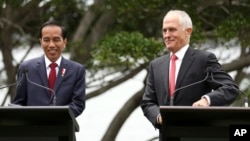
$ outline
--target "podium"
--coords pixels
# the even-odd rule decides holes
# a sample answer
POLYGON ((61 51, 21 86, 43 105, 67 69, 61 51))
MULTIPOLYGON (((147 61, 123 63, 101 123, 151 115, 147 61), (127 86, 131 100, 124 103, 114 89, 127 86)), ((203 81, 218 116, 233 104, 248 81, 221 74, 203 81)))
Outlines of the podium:
POLYGON ((75 132, 79 131, 79 126, 75 119, 74 115, 68 106, 15 106, 11 107, 0 107, 0 141, 75 141, 75 132))
POLYGON ((164 141, 229 141, 230 133, 230 125, 250 125, 250 108, 240 107, 195 107, 187 106, 189 107, 181 106, 160 106, 160 110, 163 121, 163 124, 160 130, 160 138, 164 141))

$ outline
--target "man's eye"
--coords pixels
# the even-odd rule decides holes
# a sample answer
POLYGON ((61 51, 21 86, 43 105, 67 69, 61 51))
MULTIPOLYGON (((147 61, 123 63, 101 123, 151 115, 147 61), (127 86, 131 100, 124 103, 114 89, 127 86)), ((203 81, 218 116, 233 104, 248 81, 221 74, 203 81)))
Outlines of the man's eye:
POLYGON ((54 41, 57 42, 61 41, 61 39, 59 38, 55 38, 54 41))
POLYGON ((177 29, 171 28, 170 27, 169 31, 172 32, 176 30, 177 29))
POLYGON ((169 32, 173 32, 177 30, 174 28, 169 28, 167 29, 163 29, 163 30, 164 33, 169 32))

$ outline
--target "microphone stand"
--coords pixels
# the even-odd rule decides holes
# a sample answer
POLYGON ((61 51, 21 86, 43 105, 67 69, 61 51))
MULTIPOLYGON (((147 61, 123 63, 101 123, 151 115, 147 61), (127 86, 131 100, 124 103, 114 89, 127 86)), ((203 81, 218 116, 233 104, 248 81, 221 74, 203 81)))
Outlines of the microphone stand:
POLYGON ((50 88, 43 86, 33 82, 29 79, 27 73, 27 69, 25 72, 26 80, 27 78, 28 82, 42 88, 49 90, 51 93, 52 91, 52 106, 56 106, 56 95, 54 90, 50 88))
POLYGON ((175 93, 181 90, 194 85, 201 83, 207 80, 208 76, 209 76, 209 72, 208 71, 206 77, 202 80, 198 81, 194 83, 192 83, 188 85, 181 87, 175 90, 172 96, 170 96, 170 106, 174 106, 173 102, 174 104, 174 97, 175 93))
POLYGON ((22 81, 23 77, 23 74, 20 80, 15 82, 15 83, 10 84, 0 87, 0 89, 2 89, 13 86, 14 85, 18 84, 22 81))

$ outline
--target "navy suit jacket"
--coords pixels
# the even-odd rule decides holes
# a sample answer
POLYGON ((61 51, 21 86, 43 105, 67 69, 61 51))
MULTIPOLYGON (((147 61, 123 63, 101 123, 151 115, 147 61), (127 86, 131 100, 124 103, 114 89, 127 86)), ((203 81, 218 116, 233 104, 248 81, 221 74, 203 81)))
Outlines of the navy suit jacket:
MULTIPOLYGON (((20 84, 18 84, 16 90, 16 94, 12 102, 14 104, 25 106, 48 106, 52 104, 53 95, 46 89, 33 84, 28 81, 27 78, 31 81, 39 85, 46 87, 48 87, 48 79, 46 69, 44 56, 37 58, 21 63, 18 72, 18 81, 20 81, 20 84), (25 74, 26 71, 26 76, 25 74)), ((56 95, 56 106, 69 106, 76 117, 82 113, 85 108, 85 70, 84 66, 76 62, 68 60, 62 57, 61 63, 59 69, 57 76, 56 81, 54 88, 54 91, 56 95)))
MULTIPOLYGON (((174 105, 179 106, 192 106, 192 104, 198 100, 203 96, 206 95, 210 97, 211 102, 210 106, 220 106, 230 104, 235 99, 239 92, 238 87, 234 82, 232 78, 225 72, 224 72, 215 55, 209 52, 200 50, 196 50, 189 47, 185 54, 181 64, 176 83, 176 91, 179 87, 184 89, 179 90, 174 93, 174 105), (183 87, 202 80, 206 81, 184 88, 183 87), (208 78, 205 80, 208 73, 210 74, 208 78), (213 81, 211 77, 211 73, 213 73, 213 81)), ((169 105, 169 70, 170 56, 168 53, 167 55, 157 58, 150 63, 149 68, 149 75, 147 79, 146 89, 141 102, 141 107, 144 113, 144 114, 155 127, 159 128, 159 125, 157 123, 157 117, 160 113, 159 106, 165 105, 169 105)))

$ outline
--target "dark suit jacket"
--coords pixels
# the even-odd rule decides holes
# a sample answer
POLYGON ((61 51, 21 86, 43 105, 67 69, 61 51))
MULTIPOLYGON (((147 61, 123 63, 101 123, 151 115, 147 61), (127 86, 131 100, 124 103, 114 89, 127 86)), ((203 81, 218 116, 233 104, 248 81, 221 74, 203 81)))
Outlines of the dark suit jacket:
MULTIPOLYGON (((33 84, 27 81, 24 71, 28 69, 27 76, 30 81, 48 88, 48 80, 47 76, 44 56, 37 58, 21 63, 18 72, 18 81, 22 82, 17 86, 16 91, 16 95, 11 103, 26 106, 47 106, 51 105, 52 101, 52 95, 49 90, 46 89, 33 84)), ((76 117, 82 113, 85 108, 85 70, 84 66, 78 63, 62 58, 55 85, 54 89, 56 96, 56 105, 63 106, 69 106, 76 117), (62 69, 66 70, 64 74, 62 74, 62 69)))
MULTIPOLYGON (((181 64, 179 72, 176 83, 176 89, 183 87, 188 85, 205 79, 208 71, 212 71, 214 79, 220 83, 217 83, 211 79, 211 75, 203 82, 183 89, 175 92, 174 101, 174 105, 185 106, 190 106, 196 101, 200 99, 204 95, 210 96, 211 102, 211 106, 219 106, 229 104, 235 99, 238 94, 238 87, 233 80, 228 74, 224 72, 215 55, 209 52, 204 51, 200 50, 195 50, 189 47, 185 54, 181 64)), ((169 54, 158 58, 152 61, 149 66, 149 75, 147 81, 145 92, 143 98, 141 102, 141 107, 145 115, 157 129, 159 127, 157 124, 157 117, 160 113, 159 106, 164 105, 169 105, 169 66, 170 58, 169 54)))

